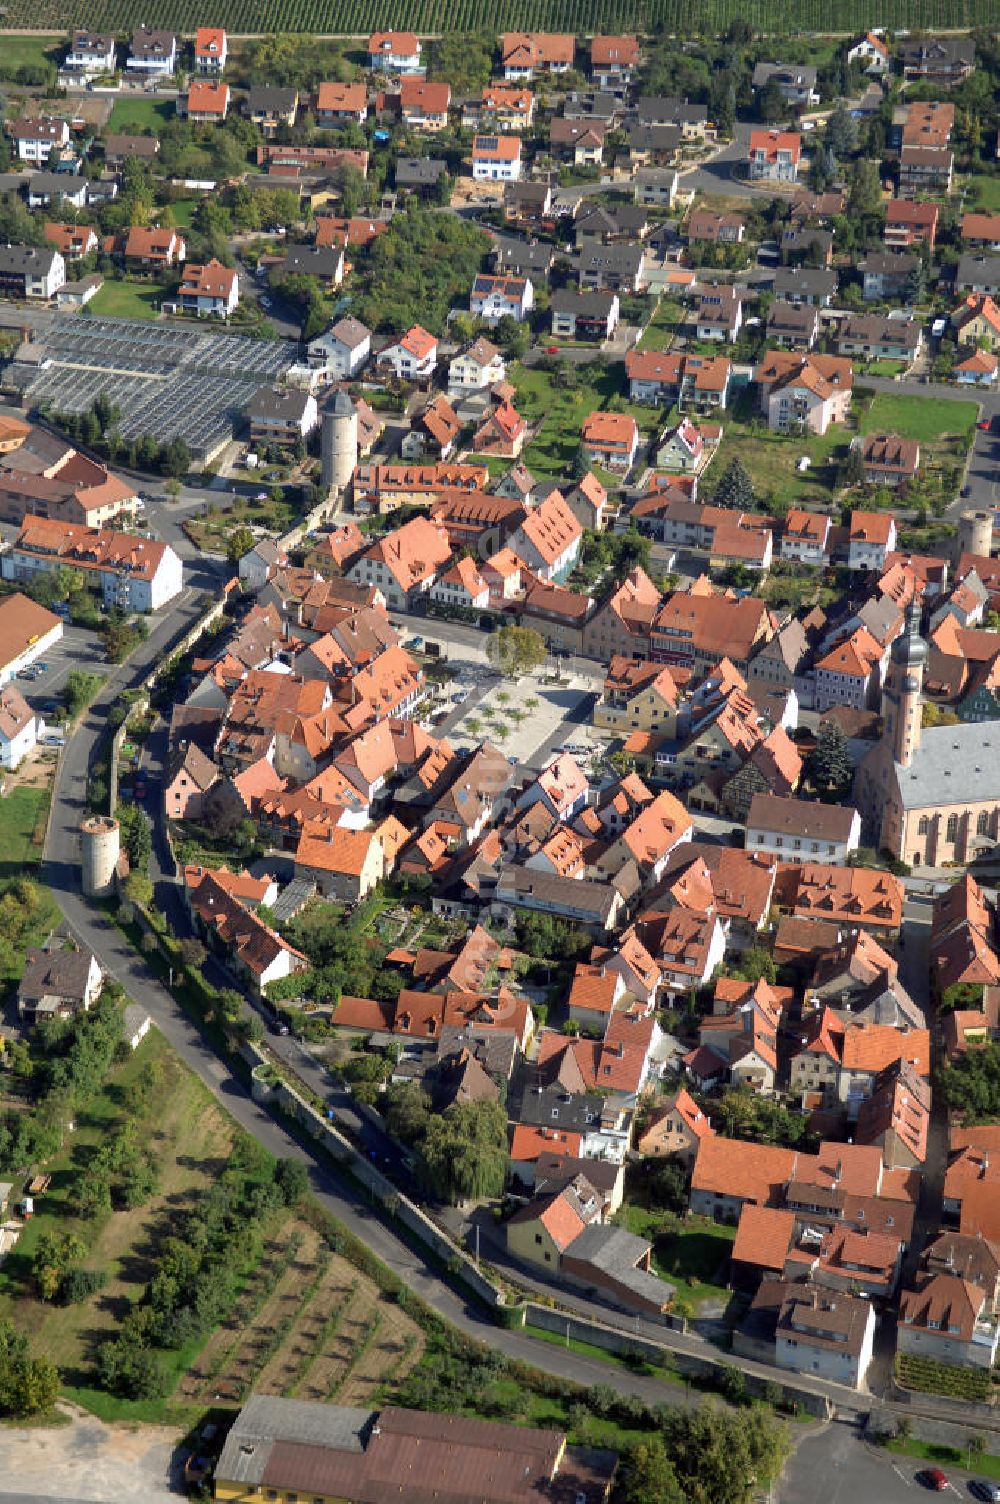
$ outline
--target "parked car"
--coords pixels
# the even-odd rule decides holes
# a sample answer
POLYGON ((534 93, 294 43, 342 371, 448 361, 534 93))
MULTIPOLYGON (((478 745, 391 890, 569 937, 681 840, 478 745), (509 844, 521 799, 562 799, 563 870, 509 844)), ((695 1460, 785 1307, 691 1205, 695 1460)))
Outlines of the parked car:
POLYGON ((995 1483, 988 1480, 972 1480, 969 1487, 974 1496, 988 1504, 1000 1504, 1000 1484, 995 1483))
POLYGON ((922 1485, 932 1491, 946 1491, 950 1485, 947 1476, 940 1468, 927 1468, 917 1473, 916 1477, 922 1485))

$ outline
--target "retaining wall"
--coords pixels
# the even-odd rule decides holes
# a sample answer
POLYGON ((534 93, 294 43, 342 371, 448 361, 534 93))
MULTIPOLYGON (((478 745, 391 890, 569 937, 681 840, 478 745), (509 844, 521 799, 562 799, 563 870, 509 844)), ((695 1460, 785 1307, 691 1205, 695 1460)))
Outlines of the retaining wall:
POLYGON ((328 497, 314 507, 294 526, 277 540, 278 546, 287 551, 295 547, 305 536, 336 511, 340 503, 340 493, 334 498, 328 497))
MULTIPOLYGON (((871 1410, 868 1421, 868 1429, 872 1439, 896 1433, 900 1420, 905 1419, 910 1426, 913 1437, 923 1442, 965 1449, 971 1436, 980 1435, 987 1441, 987 1452, 996 1453, 1000 1448, 1000 1418, 995 1415, 988 1420, 976 1419, 970 1414, 965 1424, 958 1418, 949 1420, 893 1402, 879 1404, 871 1410)), ((926 1397, 936 1406, 939 1397, 926 1397)), ((973 1405, 970 1410, 984 1408, 973 1405)))
POLYGON ((945 1422, 980 1426, 1000 1432, 1000 1409, 989 1404, 973 1402, 957 1398, 908 1390, 893 1382, 889 1401, 913 1419, 920 1412, 945 1422))
MULTIPOLYGON (((324 1147, 334 1160, 345 1167, 390 1217, 402 1224, 491 1309, 505 1305, 505 1295, 487 1279, 470 1257, 438 1229, 425 1213, 404 1195, 337 1129, 284 1081, 275 1087, 270 1098, 324 1147)), ((254 1068, 268 1059, 255 1045, 248 1044, 241 1047, 242 1057, 254 1068)))
MULTIPOLYGON (((748 1394, 761 1398, 769 1384, 778 1384, 786 1399, 811 1414, 827 1419, 834 1408, 827 1396, 805 1387, 794 1374, 767 1377, 750 1372, 740 1363, 734 1364, 723 1357, 701 1356, 677 1350, 669 1345, 567 1314, 558 1310, 528 1302, 525 1306, 526 1323, 565 1337, 568 1331, 569 1337, 620 1355, 638 1355, 693 1379, 716 1379, 724 1368, 737 1366, 743 1374, 748 1394)), ((863 1402, 863 1396, 858 1395, 859 1405, 863 1402)))

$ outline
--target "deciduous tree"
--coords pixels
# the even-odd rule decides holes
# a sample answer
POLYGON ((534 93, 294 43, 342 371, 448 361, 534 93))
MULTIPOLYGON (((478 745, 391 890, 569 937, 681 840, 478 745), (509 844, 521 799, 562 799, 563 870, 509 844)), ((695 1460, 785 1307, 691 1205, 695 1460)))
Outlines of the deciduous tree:
POLYGON ((490 662, 509 678, 520 678, 544 663, 546 656, 545 642, 539 633, 532 628, 510 626, 500 628, 487 641, 487 656, 490 662))

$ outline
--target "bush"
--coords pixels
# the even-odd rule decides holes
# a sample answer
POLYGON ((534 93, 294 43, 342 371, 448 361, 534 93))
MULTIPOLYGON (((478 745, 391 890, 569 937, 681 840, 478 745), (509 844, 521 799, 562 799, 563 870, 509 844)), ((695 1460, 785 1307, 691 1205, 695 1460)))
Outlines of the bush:
POLYGON ((63 1275, 59 1289, 59 1299, 65 1305, 81 1303, 102 1289, 107 1282, 108 1276, 106 1271, 75 1267, 70 1269, 63 1275))

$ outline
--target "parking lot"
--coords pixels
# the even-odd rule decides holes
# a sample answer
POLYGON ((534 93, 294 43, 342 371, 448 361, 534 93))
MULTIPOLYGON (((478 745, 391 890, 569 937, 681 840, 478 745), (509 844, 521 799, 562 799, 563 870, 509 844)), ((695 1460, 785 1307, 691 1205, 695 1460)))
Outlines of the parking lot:
POLYGON ((39 660, 20 675, 15 682, 29 704, 46 718, 51 718, 54 711, 53 701, 62 704, 62 695, 68 675, 75 670, 105 675, 109 667, 106 661, 103 640, 97 632, 75 626, 67 622, 64 626, 63 637, 49 648, 39 660))
POLYGON ((4 1435, 4 1467, 0 1472, 0 1497, 14 1504, 26 1500, 50 1500, 54 1504, 110 1504, 169 1504, 181 1497, 181 1458, 176 1430, 132 1423, 128 1428, 115 1427, 67 1406, 72 1416, 70 1424, 46 1430, 37 1428, 6 1428, 4 1435))

